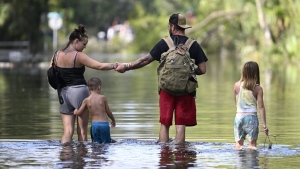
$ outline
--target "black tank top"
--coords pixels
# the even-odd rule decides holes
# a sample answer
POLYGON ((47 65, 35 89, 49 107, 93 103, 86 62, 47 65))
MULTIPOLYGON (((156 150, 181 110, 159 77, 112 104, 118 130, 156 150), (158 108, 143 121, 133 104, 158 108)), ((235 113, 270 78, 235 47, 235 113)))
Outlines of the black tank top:
POLYGON ((62 86, 63 87, 67 86, 82 85, 87 85, 85 78, 84 79, 85 66, 78 68, 75 67, 75 63, 77 55, 78 52, 77 51, 74 57, 74 64, 73 68, 62 68, 57 66, 58 72, 59 70, 60 78, 61 78, 60 82, 62 86))

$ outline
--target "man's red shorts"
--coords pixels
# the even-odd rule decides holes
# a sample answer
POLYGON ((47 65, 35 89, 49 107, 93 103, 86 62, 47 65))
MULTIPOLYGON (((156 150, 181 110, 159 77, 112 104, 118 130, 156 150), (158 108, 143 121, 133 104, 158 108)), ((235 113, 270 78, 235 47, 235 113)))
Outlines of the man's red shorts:
POLYGON ((171 95, 166 92, 162 90, 160 90, 159 107, 160 105, 160 123, 166 125, 166 126, 170 126, 172 125, 173 113, 175 109, 175 125, 180 125, 193 126, 197 125, 196 115, 196 111, 195 98, 191 95, 175 96, 171 95))

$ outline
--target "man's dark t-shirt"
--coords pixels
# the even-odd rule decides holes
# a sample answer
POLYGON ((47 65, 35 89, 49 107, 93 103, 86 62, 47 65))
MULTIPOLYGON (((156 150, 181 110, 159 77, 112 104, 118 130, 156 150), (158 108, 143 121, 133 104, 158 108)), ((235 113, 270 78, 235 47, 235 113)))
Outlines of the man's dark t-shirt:
MULTIPOLYGON (((194 42, 189 50, 190 56, 193 59, 195 59, 195 64, 198 65, 199 63, 208 61, 208 60, 205 54, 200 46, 197 42, 194 42)), ((166 42, 162 39, 153 47, 153 48, 150 52, 151 55, 155 60, 160 61, 161 54, 167 51, 168 51, 169 48, 166 42)), ((175 36, 178 36, 179 39, 177 40, 179 41, 178 44, 181 43, 183 44, 187 41, 188 37, 184 36, 176 35, 172 35, 171 37, 173 40, 174 41, 175 36)))

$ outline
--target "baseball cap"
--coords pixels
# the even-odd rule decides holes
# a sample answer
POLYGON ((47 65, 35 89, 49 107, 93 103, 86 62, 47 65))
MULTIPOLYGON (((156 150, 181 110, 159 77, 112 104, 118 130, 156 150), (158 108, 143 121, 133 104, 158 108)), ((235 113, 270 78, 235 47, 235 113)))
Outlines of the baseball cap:
POLYGON ((170 16, 169 21, 169 23, 175 24, 182 28, 187 29, 187 28, 191 28, 191 26, 186 24, 186 19, 184 15, 177 13, 179 14, 174 14, 170 16))

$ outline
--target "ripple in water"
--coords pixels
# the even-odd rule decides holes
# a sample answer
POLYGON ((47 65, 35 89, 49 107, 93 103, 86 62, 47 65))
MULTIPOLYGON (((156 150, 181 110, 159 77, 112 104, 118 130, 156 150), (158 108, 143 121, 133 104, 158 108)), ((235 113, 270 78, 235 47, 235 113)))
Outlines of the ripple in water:
POLYGON ((263 145, 258 145, 258 150, 242 150, 238 151, 234 149, 235 144, 231 143, 205 142, 187 142, 183 145, 165 144, 157 144, 158 140, 122 139, 110 144, 100 144, 89 142, 82 143, 75 141, 71 144, 62 146, 58 140, 11 141, 0 141, 0 166, 7 168, 82 168, 86 167, 95 168, 99 167, 104 168, 142 168, 140 167, 153 168, 215 168, 220 166, 242 168, 246 167, 257 168, 261 166, 260 161, 267 161, 264 163, 275 163, 271 159, 281 158, 286 161, 293 160, 291 164, 298 162, 300 158, 300 151, 299 146, 282 145, 274 144, 272 149, 264 148, 263 145))

